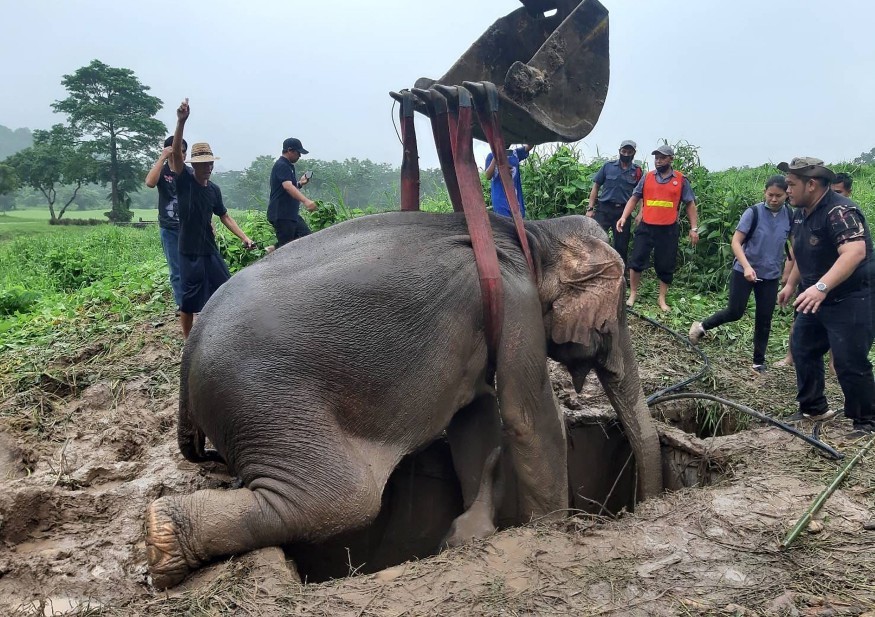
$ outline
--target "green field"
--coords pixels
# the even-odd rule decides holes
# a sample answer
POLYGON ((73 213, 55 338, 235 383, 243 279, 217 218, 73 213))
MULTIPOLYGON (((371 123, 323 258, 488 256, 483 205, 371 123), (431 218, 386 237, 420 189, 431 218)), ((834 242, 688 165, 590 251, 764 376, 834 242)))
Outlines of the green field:
MULTIPOLYGON (((0 213, 0 243, 22 236, 38 236, 57 233, 77 235, 94 227, 79 225, 49 225, 49 213, 48 208, 29 208, 0 213)), ((107 220, 103 214, 104 210, 89 210, 83 211, 66 211, 62 219, 84 219, 107 220)), ((148 209, 132 209, 133 215, 132 222, 157 222, 157 207, 148 209)), ((246 211, 238 210, 229 210, 231 216, 237 219, 245 215, 246 211)))

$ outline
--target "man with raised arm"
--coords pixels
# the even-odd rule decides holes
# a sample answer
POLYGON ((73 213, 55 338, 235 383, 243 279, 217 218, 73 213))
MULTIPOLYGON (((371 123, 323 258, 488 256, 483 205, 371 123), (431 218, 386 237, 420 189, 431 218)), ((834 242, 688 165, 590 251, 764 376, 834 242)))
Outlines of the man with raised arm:
POLYGON ((212 215, 218 216, 224 225, 241 240, 247 249, 253 248, 253 243, 228 213, 223 201, 220 189, 210 179, 216 158, 207 142, 194 143, 191 148, 190 168, 184 164, 183 143, 184 126, 191 113, 187 97, 177 109, 177 123, 173 139, 169 166, 176 176, 176 182, 180 224, 179 245, 180 272, 183 296, 180 308, 180 321, 184 337, 188 338, 195 314, 200 312, 212 294, 231 277, 226 264, 219 253, 211 227, 212 215))

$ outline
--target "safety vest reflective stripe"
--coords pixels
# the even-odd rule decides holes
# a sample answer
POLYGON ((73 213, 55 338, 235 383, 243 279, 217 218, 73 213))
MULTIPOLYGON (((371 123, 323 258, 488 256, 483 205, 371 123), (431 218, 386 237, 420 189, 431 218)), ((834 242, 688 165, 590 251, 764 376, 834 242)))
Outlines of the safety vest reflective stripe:
POLYGON ((643 204, 642 212, 643 222, 654 225, 671 225, 676 222, 683 189, 684 177, 682 173, 674 170, 674 176, 667 182, 661 183, 656 180, 656 170, 647 173, 643 189, 643 204))
POLYGON ((653 207, 673 208, 675 205, 672 201, 658 200, 646 200, 645 205, 653 207))

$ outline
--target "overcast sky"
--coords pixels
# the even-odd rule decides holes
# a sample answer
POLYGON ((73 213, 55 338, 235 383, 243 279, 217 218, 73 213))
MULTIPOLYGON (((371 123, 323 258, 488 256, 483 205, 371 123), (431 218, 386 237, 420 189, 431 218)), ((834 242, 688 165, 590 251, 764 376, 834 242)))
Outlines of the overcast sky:
MULTIPOLYGON (((112 66, 130 68, 165 104, 158 116, 172 132, 178 101, 189 96, 192 112, 186 131, 187 142, 210 141, 223 169, 244 169, 258 154, 278 155, 283 138, 298 136, 313 157, 330 160, 354 157, 399 164, 401 149, 392 125, 390 90, 410 87, 419 76, 438 78, 495 19, 521 6, 517 0, 375 0, 156 2, 92 0, 3 2, 0 44, 0 124, 10 127, 46 128, 62 119, 49 106, 66 95, 60 79, 96 58, 112 66)), ((640 158, 665 138, 698 144, 703 163, 711 169, 784 160, 797 155, 817 156, 831 162, 851 159, 875 146, 875 3, 868 0, 672 0, 602 0, 610 12, 611 78, 607 100, 595 130, 579 144, 586 155, 615 154, 621 139, 638 141, 640 158)), ((438 166, 426 119, 417 122, 422 166, 438 166)))

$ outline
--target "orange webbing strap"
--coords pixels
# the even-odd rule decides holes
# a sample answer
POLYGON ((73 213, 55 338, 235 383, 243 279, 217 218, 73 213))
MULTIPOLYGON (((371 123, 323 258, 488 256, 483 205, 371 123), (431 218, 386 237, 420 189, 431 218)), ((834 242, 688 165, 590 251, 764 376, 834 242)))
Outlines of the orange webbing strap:
POLYGON ((444 96, 432 89, 427 90, 412 88, 412 92, 425 106, 427 114, 430 120, 440 165, 448 192, 454 211, 459 212, 463 210, 459 186, 454 164, 453 143, 456 139, 452 136, 455 131, 455 123, 451 132, 448 104, 444 96))
POLYGON ((532 276, 535 281, 535 270, 512 177, 509 170, 509 165, 499 118, 499 99, 497 87, 490 82, 466 82, 462 84, 471 92, 474 102, 481 128, 491 148, 497 170, 507 199, 518 238, 532 276))
POLYGON ((401 211, 416 211, 420 209, 419 199, 420 195, 420 174, 417 143, 414 124, 414 95, 409 91, 405 90, 401 92, 399 115, 403 148, 403 155, 401 169, 401 211))

